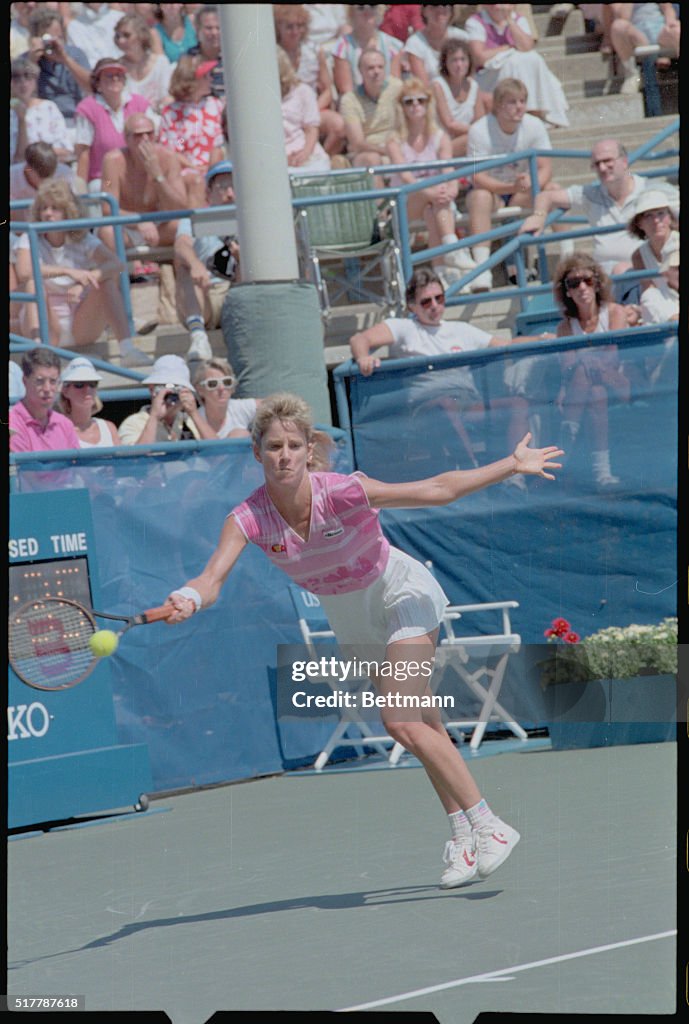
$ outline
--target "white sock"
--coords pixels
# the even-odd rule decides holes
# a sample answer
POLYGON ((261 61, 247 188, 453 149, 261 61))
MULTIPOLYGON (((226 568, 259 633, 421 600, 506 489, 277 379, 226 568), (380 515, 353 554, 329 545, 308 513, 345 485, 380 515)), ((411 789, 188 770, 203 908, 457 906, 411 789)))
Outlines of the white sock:
POLYGON ((623 78, 636 77, 639 73, 635 57, 633 55, 625 60, 619 61, 623 70, 623 78))
POLYGON ((471 826, 464 812, 460 809, 459 811, 448 814, 452 838, 457 839, 471 834, 471 826))
POLYGON ((454 243, 460 241, 455 233, 450 233, 442 236, 442 244, 445 245, 454 243))
POLYGON ((483 798, 479 803, 465 810, 465 814, 473 830, 474 829, 484 825, 492 823, 496 817, 483 798))
POLYGON ((580 428, 580 423, 575 421, 563 421, 562 424, 563 432, 569 433, 573 442, 576 438, 580 428))
POLYGON ((201 316, 197 314, 192 314, 186 318, 185 324, 190 331, 196 329, 204 330, 204 322, 201 316))
POLYGON ((607 478, 611 476, 610 459, 610 455, 609 450, 592 451, 592 461, 595 478, 598 480, 607 478))
POLYGON ((476 263, 480 264, 487 260, 490 256, 490 246, 479 245, 472 247, 472 252, 476 263))

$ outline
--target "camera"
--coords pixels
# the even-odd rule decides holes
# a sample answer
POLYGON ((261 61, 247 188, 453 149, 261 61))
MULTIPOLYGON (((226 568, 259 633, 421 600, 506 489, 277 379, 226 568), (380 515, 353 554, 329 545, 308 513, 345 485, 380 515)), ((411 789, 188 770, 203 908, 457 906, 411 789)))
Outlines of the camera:
POLYGON ((53 51, 53 45, 54 41, 53 37, 47 34, 44 34, 41 39, 43 46, 44 53, 49 56, 53 51))
POLYGON ((169 384, 157 386, 154 393, 157 394, 161 391, 167 392, 164 399, 164 404, 169 407, 171 407, 180 403, 179 392, 180 389, 177 385, 169 384))
POLYGON ((213 273, 225 278, 231 282, 235 279, 237 268, 237 260, 232 254, 230 248, 231 243, 236 241, 235 236, 229 236, 224 238, 222 247, 215 252, 212 256, 207 259, 206 264, 207 269, 213 273))

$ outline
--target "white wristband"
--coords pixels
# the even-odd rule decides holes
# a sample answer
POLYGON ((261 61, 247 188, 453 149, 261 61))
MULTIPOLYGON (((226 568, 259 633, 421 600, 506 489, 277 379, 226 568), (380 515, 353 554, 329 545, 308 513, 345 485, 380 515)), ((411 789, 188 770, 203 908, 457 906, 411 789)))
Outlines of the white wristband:
POLYGON ((195 605, 195 610, 198 612, 202 607, 202 600, 201 596, 197 590, 188 586, 184 586, 184 587, 176 589, 173 593, 189 599, 193 600, 195 605))

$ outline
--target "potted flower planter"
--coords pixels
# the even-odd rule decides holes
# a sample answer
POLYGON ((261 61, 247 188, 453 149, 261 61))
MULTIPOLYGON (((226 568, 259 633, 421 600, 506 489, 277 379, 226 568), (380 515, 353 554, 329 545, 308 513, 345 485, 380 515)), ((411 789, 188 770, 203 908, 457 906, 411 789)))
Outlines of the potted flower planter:
POLYGON ((672 675, 642 675, 630 678, 566 683, 549 687, 545 694, 549 732, 552 748, 558 750, 666 741, 675 739, 677 716, 676 676, 672 675))

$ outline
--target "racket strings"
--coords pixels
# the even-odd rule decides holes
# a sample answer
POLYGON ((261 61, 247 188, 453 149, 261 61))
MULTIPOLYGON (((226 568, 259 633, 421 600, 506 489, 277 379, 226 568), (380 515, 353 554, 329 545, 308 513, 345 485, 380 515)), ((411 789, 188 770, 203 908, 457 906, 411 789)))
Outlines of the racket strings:
POLYGON ((96 629, 95 624, 85 611, 75 604, 53 599, 47 601, 35 601, 19 610, 13 618, 9 632, 9 658, 17 674, 26 682, 39 688, 56 689, 71 685, 81 680, 91 668, 94 658, 89 646, 89 641, 96 629))

